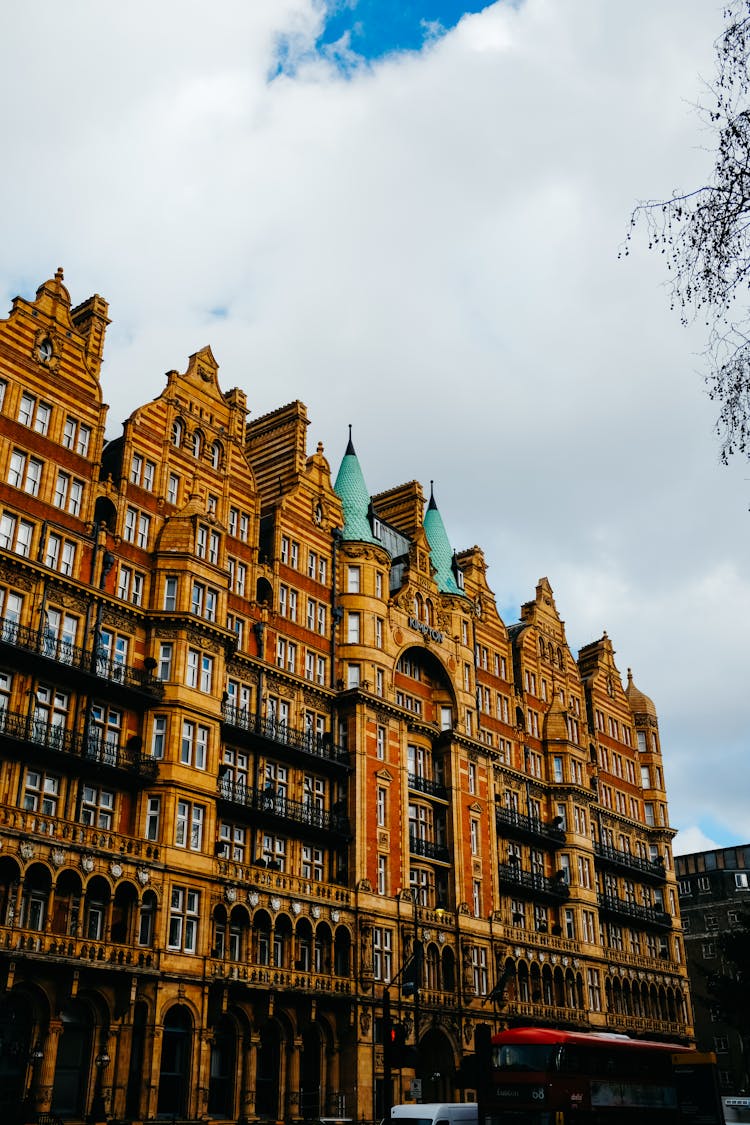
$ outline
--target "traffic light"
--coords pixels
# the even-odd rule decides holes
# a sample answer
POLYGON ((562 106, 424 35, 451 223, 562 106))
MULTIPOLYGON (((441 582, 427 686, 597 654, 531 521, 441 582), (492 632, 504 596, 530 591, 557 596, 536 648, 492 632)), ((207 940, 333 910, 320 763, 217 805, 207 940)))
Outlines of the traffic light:
POLYGON ((392 1069, 417 1069, 418 1054, 416 1047, 407 1045, 407 1027, 402 1023, 393 1023, 391 1029, 391 1038, 388 1053, 389 1064, 392 1069))
POLYGON ((423 945, 420 939, 415 939, 412 956, 404 968, 401 989, 403 998, 416 997, 421 984, 423 951, 423 945))

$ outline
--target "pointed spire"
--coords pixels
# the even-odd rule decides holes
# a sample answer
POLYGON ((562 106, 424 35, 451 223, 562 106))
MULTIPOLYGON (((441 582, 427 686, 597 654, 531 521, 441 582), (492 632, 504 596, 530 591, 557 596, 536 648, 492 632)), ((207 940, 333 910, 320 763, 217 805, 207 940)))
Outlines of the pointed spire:
POLYGON ((344 523, 343 536, 344 540, 372 543, 378 542, 373 535, 368 514, 372 503, 352 441, 352 428, 349 424, 349 439, 334 486, 334 490, 342 501, 344 513, 344 523))
POLYGON ((424 517, 423 525, 430 547, 431 560, 436 571, 435 580, 441 592, 458 595, 462 595, 462 591, 458 585, 454 571, 455 557, 450 545, 445 527, 434 497, 433 481, 431 483, 431 492, 430 501, 424 517))
POLYGON ((434 496, 434 481, 432 478, 430 481, 430 496, 428 506, 428 510, 433 509, 437 510, 436 502, 434 496))

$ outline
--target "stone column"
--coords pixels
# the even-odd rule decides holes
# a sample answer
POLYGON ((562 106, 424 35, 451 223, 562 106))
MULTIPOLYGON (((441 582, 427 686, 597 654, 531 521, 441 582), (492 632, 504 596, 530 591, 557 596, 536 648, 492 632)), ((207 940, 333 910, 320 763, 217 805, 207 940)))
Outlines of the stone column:
POLYGON ((49 1026, 47 1035, 43 1045, 43 1058, 36 1065, 35 1072, 32 1076, 32 1083, 30 1092, 32 1100, 35 1102, 38 1112, 48 1112, 50 1107, 59 1042, 63 1029, 62 1020, 51 1020, 49 1026))

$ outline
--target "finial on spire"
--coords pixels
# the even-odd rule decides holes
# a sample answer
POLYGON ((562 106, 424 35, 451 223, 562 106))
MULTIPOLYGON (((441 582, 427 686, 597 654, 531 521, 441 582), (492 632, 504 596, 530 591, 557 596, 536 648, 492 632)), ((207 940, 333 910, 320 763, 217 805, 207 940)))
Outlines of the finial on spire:
POLYGON ((59 266, 56 271, 55 275, 55 279, 59 281, 64 281, 64 276, 63 267, 59 266))
POLYGON ((631 668, 627 668, 627 673, 628 685, 632 684, 633 680, 632 672, 631 668))
POLYGON ((434 496, 434 481, 432 478, 430 481, 430 496, 429 500, 428 509, 436 509, 437 505, 434 496))
POLYGON ((345 452, 345 456, 350 455, 355 455, 355 452, 352 439, 352 424, 349 424, 348 427, 349 431, 349 435, 347 447, 345 452))

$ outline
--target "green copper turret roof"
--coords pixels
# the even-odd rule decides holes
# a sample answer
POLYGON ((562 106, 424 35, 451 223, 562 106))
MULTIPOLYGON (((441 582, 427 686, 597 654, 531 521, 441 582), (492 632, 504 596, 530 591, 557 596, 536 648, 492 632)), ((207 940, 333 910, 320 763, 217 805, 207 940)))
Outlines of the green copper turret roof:
POLYGON ((373 535, 369 518, 370 498, 356 453, 352 442, 350 425, 349 441, 333 488, 343 503, 344 521, 343 540, 372 543, 379 542, 373 535))
POLYGON ((429 543, 432 563, 436 571, 435 580, 441 592, 463 596, 463 592, 458 586, 454 572, 453 555, 443 521, 435 501, 431 481, 431 494, 427 510, 424 517, 423 525, 429 543))

